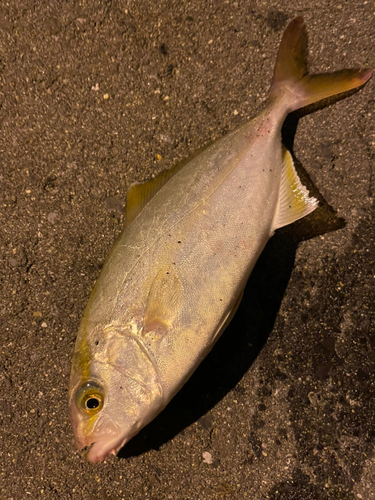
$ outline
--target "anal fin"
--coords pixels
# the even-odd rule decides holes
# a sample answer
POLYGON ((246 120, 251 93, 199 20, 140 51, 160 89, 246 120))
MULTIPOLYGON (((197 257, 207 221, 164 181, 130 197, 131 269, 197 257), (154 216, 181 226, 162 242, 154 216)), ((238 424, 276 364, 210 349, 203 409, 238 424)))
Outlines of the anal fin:
POLYGON ((318 205, 318 201, 314 198, 309 196, 307 189, 302 184, 294 167, 292 156, 287 149, 283 146, 283 160, 282 173, 279 196, 278 205, 274 222, 274 230, 292 223, 299 219, 304 217, 316 209, 318 205))

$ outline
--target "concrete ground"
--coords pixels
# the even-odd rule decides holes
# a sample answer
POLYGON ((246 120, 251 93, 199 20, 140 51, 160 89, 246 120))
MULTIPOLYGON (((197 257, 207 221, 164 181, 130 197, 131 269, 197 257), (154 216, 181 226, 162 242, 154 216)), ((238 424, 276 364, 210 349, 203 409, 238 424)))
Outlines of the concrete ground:
POLYGON ((164 412, 125 447, 118 456, 97 465, 87 464, 75 449, 67 408, 70 361, 80 318, 102 264, 122 226, 127 189, 132 184, 175 164, 209 141, 220 137, 260 111, 267 95, 278 45, 288 20, 303 14, 308 29, 311 67, 317 73, 348 67, 374 67, 374 2, 318 0, 310 4, 299 0, 177 1, 69 1, 63 2, 19 0, 0 3, 0 248, 0 347, 0 499, 31 499, 118 500, 122 499, 319 500, 375 500, 375 459, 374 188, 374 79, 355 95, 299 120, 290 120, 284 132, 303 179, 322 204, 315 214, 274 234, 256 266, 236 318, 206 360, 164 412))

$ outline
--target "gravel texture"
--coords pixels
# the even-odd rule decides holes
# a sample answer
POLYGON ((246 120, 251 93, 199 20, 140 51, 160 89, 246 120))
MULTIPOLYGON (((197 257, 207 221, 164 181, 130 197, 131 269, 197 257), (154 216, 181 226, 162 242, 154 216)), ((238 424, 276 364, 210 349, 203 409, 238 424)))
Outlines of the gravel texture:
POLYGON ((285 129, 285 142, 291 147, 303 179, 322 204, 315 214, 276 233, 263 253, 248 284, 242 305, 228 330, 199 369, 163 413, 124 448, 119 455, 97 465, 87 464, 75 449, 67 409, 70 361, 81 314, 108 252, 121 229, 128 185, 166 169, 212 140, 220 137, 260 111, 268 92, 278 45, 287 22, 302 13, 308 29, 311 67, 317 73, 348 67, 374 67, 374 3, 369 1, 279 1, 242 0, 76 1, 19 0, 0 3, 0 256, 0 433, 0 500, 38 499, 109 500, 133 499, 280 500, 375 500, 375 459, 374 188, 374 79, 355 95, 300 119, 290 119, 285 129))

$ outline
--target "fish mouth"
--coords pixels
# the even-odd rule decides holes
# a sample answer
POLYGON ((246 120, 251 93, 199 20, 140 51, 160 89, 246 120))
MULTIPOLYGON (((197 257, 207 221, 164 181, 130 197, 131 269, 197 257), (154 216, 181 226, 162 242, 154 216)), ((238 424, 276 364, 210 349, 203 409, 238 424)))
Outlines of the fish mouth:
POLYGON ((113 437, 109 436, 105 436, 92 443, 90 447, 85 454, 85 459, 90 463, 97 463, 103 461, 107 456, 111 454, 116 455, 125 444, 129 440, 122 434, 121 436, 113 437))
POLYGON ((84 453, 86 460, 91 463, 96 463, 104 460, 110 454, 116 455, 125 443, 129 440, 128 433, 128 429, 125 430, 120 428, 112 419, 106 418, 100 418, 96 423, 93 431, 87 434, 86 434, 84 425, 75 418, 72 419, 74 436, 76 446, 79 451, 88 448, 84 453))
POLYGON ((102 461, 110 454, 116 455, 119 451, 129 439, 126 432, 121 431, 112 421, 110 427, 107 421, 106 428, 98 432, 95 432, 90 435, 85 437, 75 434, 75 441, 77 449, 80 451, 87 447, 87 450, 83 453, 86 460, 91 463, 97 463, 102 461))

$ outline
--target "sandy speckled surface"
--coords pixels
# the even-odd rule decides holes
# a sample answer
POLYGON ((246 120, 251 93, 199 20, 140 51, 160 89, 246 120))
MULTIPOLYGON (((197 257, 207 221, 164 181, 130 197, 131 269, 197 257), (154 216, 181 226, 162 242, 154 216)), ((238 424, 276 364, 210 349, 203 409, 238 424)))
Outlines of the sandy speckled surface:
MULTIPOLYGON (((175 164, 209 141, 218 138, 258 112, 266 98, 278 45, 287 22, 302 13, 309 33, 311 67, 317 72, 357 66, 374 68, 374 3, 321 1, 313 4, 292 0, 286 9, 281 1, 171 1, 57 2, 23 0, 0 4, 0 346, 0 500, 38 499, 111 500, 130 499, 373 500, 375 496, 375 448, 374 199, 374 80, 352 97, 299 120, 292 149, 303 178, 322 204, 314 215, 278 232, 269 243, 250 279, 243 302, 232 324, 187 385, 161 415, 115 457, 95 466, 85 463, 75 449, 67 409, 70 362, 79 321, 92 288, 111 245, 121 230, 128 186, 175 164)), ((293 121, 286 131, 286 143, 293 143, 293 121)))

